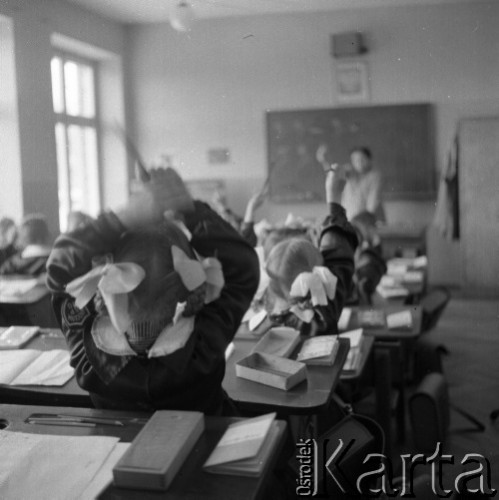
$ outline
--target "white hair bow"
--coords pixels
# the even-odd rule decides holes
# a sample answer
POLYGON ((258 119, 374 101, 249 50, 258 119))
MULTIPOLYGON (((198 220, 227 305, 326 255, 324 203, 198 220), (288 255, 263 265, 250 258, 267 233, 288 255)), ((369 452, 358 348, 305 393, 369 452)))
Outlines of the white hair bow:
MULTIPOLYGON (((293 282, 290 291, 291 298, 306 298, 310 293, 310 300, 313 307, 320 305, 324 306, 328 304, 328 299, 333 300, 336 292, 337 278, 329 269, 323 266, 315 266, 311 272, 303 272, 298 275, 293 282)), ((303 307, 303 305, 295 304, 290 309, 294 314, 307 323, 312 320, 314 313, 313 309, 309 307, 303 307)))
POLYGON ((219 297, 225 283, 220 261, 216 258, 210 257, 199 260, 191 259, 178 246, 172 246, 172 251, 173 265, 175 270, 179 275, 184 286, 190 291, 194 290, 204 283, 207 285, 206 290, 205 303, 211 302, 219 297))
POLYGON ((66 285, 66 292, 75 298, 75 305, 81 309, 86 306, 98 289, 105 304, 112 323, 116 330, 121 333, 125 333, 131 322, 128 311, 128 293, 133 290, 142 282, 145 277, 145 272, 143 268, 134 263, 108 263, 96 267, 84 275, 72 281, 66 285))

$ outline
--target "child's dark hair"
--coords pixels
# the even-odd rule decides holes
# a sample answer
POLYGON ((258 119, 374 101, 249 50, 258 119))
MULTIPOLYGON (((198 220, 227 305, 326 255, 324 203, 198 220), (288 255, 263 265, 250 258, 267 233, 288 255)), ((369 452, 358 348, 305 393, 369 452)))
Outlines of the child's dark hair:
POLYGON ((30 214, 24 217, 20 225, 19 236, 21 241, 24 246, 31 244, 36 244, 45 245, 49 243, 50 235, 46 218, 43 214, 34 213, 36 214, 30 214))
POLYGON ((350 155, 356 152, 360 152, 370 160, 372 159, 372 152, 369 147, 363 146, 359 146, 352 148, 350 151, 350 155))

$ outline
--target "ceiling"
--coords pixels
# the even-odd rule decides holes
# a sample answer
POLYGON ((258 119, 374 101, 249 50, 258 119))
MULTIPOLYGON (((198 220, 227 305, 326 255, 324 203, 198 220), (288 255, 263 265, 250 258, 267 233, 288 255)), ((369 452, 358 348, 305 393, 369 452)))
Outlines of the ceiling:
MULTIPOLYGON (((451 3, 477 0, 188 0, 195 12, 197 18, 209 18, 277 13, 327 11, 349 8, 380 7, 380 6, 395 5, 451 3)), ((123 23, 140 23, 163 22, 168 21, 170 13, 179 0, 65 0, 83 8, 97 13, 104 17, 123 23)))

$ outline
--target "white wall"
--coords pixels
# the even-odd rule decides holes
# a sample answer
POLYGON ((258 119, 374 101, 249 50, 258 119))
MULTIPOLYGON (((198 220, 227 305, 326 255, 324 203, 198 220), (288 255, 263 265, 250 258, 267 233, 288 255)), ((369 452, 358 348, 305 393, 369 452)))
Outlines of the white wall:
POLYGON ((22 196, 21 165, 19 145, 19 130, 17 106, 17 98, 15 70, 13 24, 10 19, 0 16, 0 141, 1 162, 0 179, 0 217, 20 218, 23 210, 22 196))
MULTIPOLYGON (((499 3, 475 2, 436 6, 427 5, 357 9, 323 13, 278 15, 199 21, 188 34, 177 33, 165 24, 133 26, 128 32, 131 95, 129 104, 139 147, 149 161, 154 161, 163 153, 173 153, 182 174, 187 178, 226 178, 229 186, 229 204, 241 212, 251 190, 262 182, 266 174, 265 111, 336 106, 337 102, 333 81, 333 64, 329 51, 330 34, 359 30, 365 35, 370 52, 362 58, 369 63, 371 80, 371 104, 430 102, 436 106, 436 156, 440 167, 459 117, 499 114, 498 90, 499 86, 499 3), (207 149, 226 146, 231 152, 231 161, 228 165, 214 166, 207 163, 207 149)), ((459 244, 442 241, 434 231, 430 231, 431 281, 459 283, 459 244)), ((387 209, 389 223, 423 226, 431 221, 435 202, 389 202, 387 209)), ((274 206, 262 214, 279 220, 289 211, 306 215, 319 215, 324 207, 315 205, 274 206)))
MULTIPOLYGON (((124 30, 121 25, 108 21, 81 9, 67 2, 56 0, 12 0, 0 3, 0 13, 11 20, 14 33, 15 80, 17 91, 17 119, 21 170, 8 186, 17 197, 22 192, 22 213, 37 212, 44 213, 49 219, 53 233, 58 233, 58 211, 57 174, 51 87, 50 60, 52 55, 51 34, 58 33, 100 48, 119 57, 122 56, 124 43, 124 30)), ((122 180, 127 178, 125 156, 122 152, 121 159, 118 153, 113 159, 113 166, 121 164, 118 174, 113 176, 116 185, 112 191, 114 197, 123 198, 127 196, 127 183, 122 180)), ((22 214, 12 213, 19 218, 22 214)))

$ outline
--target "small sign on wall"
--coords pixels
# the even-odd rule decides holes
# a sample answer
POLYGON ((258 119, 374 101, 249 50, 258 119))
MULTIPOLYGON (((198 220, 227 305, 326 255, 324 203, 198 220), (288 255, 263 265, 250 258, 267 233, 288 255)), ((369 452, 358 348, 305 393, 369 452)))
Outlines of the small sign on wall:
POLYGON ((230 151, 226 148, 214 148, 208 150, 207 154, 208 158, 208 163, 211 165, 227 164, 230 160, 230 151))
POLYGON ((367 63, 363 61, 336 62, 335 69, 336 90, 338 101, 346 103, 352 103, 365 102, 369 100, 369 77, 367 63))

